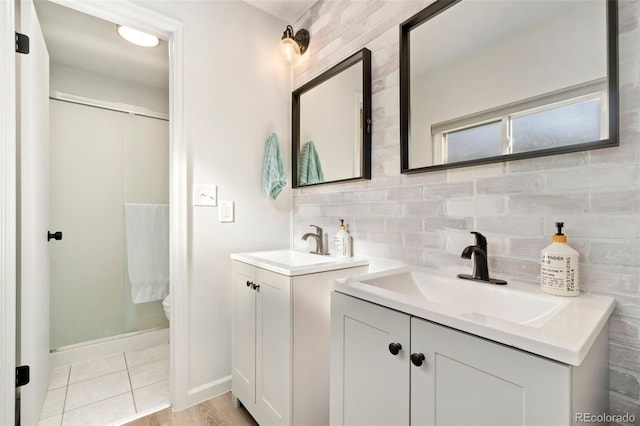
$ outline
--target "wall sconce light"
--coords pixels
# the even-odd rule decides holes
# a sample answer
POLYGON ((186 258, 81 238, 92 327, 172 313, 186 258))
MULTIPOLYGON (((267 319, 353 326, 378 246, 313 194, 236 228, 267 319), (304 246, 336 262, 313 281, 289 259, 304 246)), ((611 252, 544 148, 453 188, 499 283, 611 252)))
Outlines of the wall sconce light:
POLYGON ((301 55, 305 53, 309 45, 310 37, 309 33, 306 29, 301 29, 294 34, 293 29, 291 25, 287 25, 281 39, 281 45, 287 61, 291 62, 294 56, 294 54, 301 55))

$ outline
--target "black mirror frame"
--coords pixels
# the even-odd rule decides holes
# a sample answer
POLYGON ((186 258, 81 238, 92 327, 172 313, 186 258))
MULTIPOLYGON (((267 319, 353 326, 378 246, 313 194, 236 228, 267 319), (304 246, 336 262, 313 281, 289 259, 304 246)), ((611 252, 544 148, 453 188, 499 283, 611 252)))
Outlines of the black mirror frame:
POLYGON ((319 75, 292 92, 292 148, 291 153, 292 157, 292 188, 304 188, 326 184, 371 179, 371 129, 372 125, 371 114, 371 51, 364 48, 319 75), (362 174, 356 177, 307 185, 299 185, 298 164, 300 149, 300 99, 301 95, 358 63, 362 61, 363 124, 364 122, 362 139, 363 143, 362 152, 362 174))
POLYGON ((430 5, 400 24, 400 128, 401 174, 410 174, 515 160, 603 148, 619 146, 619 104, 618 69, 618 0, 606 0, 607 26, 607 51, 609 135, 607 139, 561 147, 524 152, 451 163, 420 167, 410 168, 409 155, 410 127, 410 31, 414 28, 433 18, 463 0, 436 0, 430 5))

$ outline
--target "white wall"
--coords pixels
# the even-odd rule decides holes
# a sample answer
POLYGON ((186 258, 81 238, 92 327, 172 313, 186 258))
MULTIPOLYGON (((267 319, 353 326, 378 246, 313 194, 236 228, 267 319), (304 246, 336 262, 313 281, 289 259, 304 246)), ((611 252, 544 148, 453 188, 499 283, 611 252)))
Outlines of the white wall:
POLYGON ((366 46, 372 51, 372 102, 373 120, 371 181, 295 189, 294 194, 294 231, 298 236, 312 222, 331 230, 340 216, 350 224, 356 254, 381 257, 434 267, 454 273, 469 272, 472 264, 460 257, 462 249, 473 242, 472 229, 485 233, 489 243, 489 265, 492 276, 539 285, 539 253, 549 242, 556 221, 564 221, 570 244, 580 252, 580 281, 584 291, 610 295, 616 299, 616 307, 609 321, 609 412, 615 414, 629 413, 640 419, 640 226, 640 68, 640 0, 618 1, 620 147, 410 175, 400 175, 399 109, 399 60, 398 25, 426 6, 431 1, 358 1, 348 2, 320 0, 294 27, 308 28, 312 36, 309 50, 294 69, 294 83, 299 86, 346 56, 366 46))
POLYGON ((228 379, 231 373, 231 329, 232 287, 230 253, 253 250, 290 247, 291 189, 285 189, 275 201, 261 197, 261 182, 264 145, 271 132, 277 133, 289 171, 290 167, 290 70, 281 62, 278 49, 280 38, 286 24, 240 1, 183 2, 179 1, 145 1, 139 3, 184 23, 184 106, 188 153, 188 183, 208 183, 218 185, 218 199, 235 201, 235 223, 218 223, 218 208, 190 207, 188 221, 189 259, 189 399, 191 404, 208 396, 216 381, 228 379))
POLYGON ((167 90, 163 90, 156 87, 142 85, 138 83, 114 78, 109 76, 86 71, 56 63, 51 63, 50 70, 50 92, 60 92, 89 98, 141 107, 157 112, 168 113, 169 109, 169 94, 167 90))

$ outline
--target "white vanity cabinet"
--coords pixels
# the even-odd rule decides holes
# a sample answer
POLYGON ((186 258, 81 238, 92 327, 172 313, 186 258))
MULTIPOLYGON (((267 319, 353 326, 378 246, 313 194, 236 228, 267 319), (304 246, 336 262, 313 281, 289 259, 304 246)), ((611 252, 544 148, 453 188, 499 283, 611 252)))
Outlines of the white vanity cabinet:
POLYGON ((234 328, 232 390, 235 397, 239 399, 261 424, 287 425, 291 423, 290 401, 291 397, 291 372, 289 366, 291 361, 290 334, 291 313, 290 309, 291 291, 290 278, 262 269, 238 262, 234 262, 233 269, 235 301, 234 328))
POLYGON ((272 267, 269 263, 260 262, 250 255, 232 255, 232 266, 234 301, 234 308, 232 331, 232 392, 234 399, 242 403, 260 425, 327 425, 329 421, 330 291, 330 281, 367 271, 367 267, 360 262, 339 262, 326 258, 328 265, 305 268, 272 267))
POLYGON ((605 413, 608 407, 607 338, 606 328, 601 332, 581 366, 573 366, 529 353, 346 295, 334 291, 332 295, 331 425, 491 425, 570 425, 576 423, 576 413, 605 413), (396 344, 397 355, 392 354, 390 344, 396 344))

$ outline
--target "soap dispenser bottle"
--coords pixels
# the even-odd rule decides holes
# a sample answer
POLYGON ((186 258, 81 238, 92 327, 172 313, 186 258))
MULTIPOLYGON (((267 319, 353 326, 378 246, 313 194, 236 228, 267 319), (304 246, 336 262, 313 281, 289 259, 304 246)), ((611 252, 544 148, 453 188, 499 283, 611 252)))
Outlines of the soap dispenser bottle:
POLYGON ((566 243, 567 239, 562 232, 564 222, 556 222, 557 232, 552 238, 552 244, 548 246, 541 251, 541 287, 544 292, 556 295, 565 296, 575 296, 579 295, 579 276, 578 269, 579 253, 566 243))
POLYGON ((339 230, 334 239, 334 256, 340 258, 346 258, 351 257, 351 238, 344 224, 344 219, 339 219, 340 223, 339 230))

